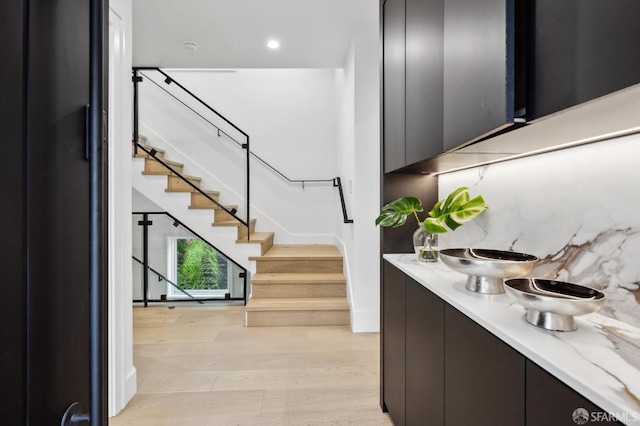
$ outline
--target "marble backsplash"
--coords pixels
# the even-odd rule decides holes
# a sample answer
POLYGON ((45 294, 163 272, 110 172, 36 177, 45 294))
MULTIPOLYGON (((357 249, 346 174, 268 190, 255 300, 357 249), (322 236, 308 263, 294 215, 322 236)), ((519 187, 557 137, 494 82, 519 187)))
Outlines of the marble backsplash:
POLYGON ((607 295, 607 300, 600 312, 640 328, 640 134, 482 167, 439 175, 439 194, 441 199, 458 186, 469 186, 471 197, 481 193, 491 209, 454 232, 440 236, 440 247, 477 247, 519 251, 536 255, 542 260, 531 275, 567 281, 599 289, 607 295))

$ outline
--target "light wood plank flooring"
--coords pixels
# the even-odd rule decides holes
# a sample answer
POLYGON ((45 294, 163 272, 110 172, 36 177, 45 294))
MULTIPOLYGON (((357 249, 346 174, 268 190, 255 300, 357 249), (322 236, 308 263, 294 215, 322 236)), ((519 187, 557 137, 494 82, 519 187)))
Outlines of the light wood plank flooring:
POLYGON ((244 327, 244 310, 242 306, 228 306, 176 304, 175 310, 160 306, 134 308, 134 363, 138 373, 138 393, 121 413, 110 420, 109 426, 132 425, 211 426, 230 425, 393 425, 387 414, 381 412, 379 405, 379 334, 353 334, 348 327, 244 327))

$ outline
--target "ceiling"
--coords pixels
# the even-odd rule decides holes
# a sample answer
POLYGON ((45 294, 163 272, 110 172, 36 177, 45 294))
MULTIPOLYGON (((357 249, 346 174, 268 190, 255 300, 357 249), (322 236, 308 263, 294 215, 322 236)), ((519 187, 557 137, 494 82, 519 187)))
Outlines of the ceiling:
POLYGON ((342 68, 353 35, 362 33, 375 34, 379 29, 378 16, 379 0, 133 0, 133 66, 157 66, 167 68, 342 68), (271 38, 280 41, 280 48, 274 50, 267 48, 266 44, 271 38), (195 41, 199 46, 196 51, 187 50, 184 46, 185 41, 195 41))

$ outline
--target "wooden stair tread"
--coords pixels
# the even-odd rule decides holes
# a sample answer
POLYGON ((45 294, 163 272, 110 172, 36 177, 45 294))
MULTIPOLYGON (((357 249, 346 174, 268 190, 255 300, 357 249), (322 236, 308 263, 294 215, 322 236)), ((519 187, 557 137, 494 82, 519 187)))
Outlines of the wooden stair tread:
POLYGON ((213 196, 219 196, 221 192, 213 190, 207 190, 203 189, 200 191, 208 195, 213 196))
MULTIPOLYGON (((184 164, 182 163, 177 162, 169 160, 163 159, 162 158, 162 162, 171 166, 182 167, 184 167, 184 164)), ((149 161, 155 161, 159 163, 161 163, 155 159, 151 157, 146 159, 149 161)))
POLYGON ((342 284, 346 283, 346 279, 343 273, 257 273, 252 275, 251 280, 251 284, 293 283, 316 284, 342 284))
POLYGON ((266 311, 320 311, 349 310, 349 305, 346 297, 339 297, 335 298, 328 297, 324 298, 252 298, 247 304, 245 308, 247 312, 266 311))
POLYGON ((159 171, 142 171, 142 174, 145 175, 157 175, 174 176, 178 176, 174 174, 174 173, 167 169, 159 171))
MULTIPOLYGON (((236 220, 232 220, 234 221, 221 221, 212 223, 212 226, 233 226, 237 227, 244 226, 243 224, 236 220)), ((251 219, 250 224, 254 224, 256 221, 256 219, 251 219)))
POLYGON ((334 245, 328 245, 319 244, 315 245, 275 245, 268 250, 264 255, 250 257, 250 260, 314 260, 318 259, 327 260, 342 260, 342 256, 338 250, 334 245))
MULTIPOLYGON (((219 209, 221 208, 219 206, 214 204, 215 205, 205 206, 191 206, 191 205, 187 208, 192 209, 210 209, 214 210, 219 209)), ((236 205, 224 205, 224 207, 228 210, 236 209, 239 207, 236 205)))
POLYGON ((236 243, 263 243, 267 241, 274 236, 274 232, 254 232, 249 235, 249 241, 245 238, 236 240, 236 243))
MULTIPOLYGON (((186 179, 197 181, 202 181, 202 178, 200 177, 192 176, 184 174, 181 174, 182 177, 186 179)), ((178 175, 172 174, 168 176, 175 177, 176 177, 179 179, 178 175)))

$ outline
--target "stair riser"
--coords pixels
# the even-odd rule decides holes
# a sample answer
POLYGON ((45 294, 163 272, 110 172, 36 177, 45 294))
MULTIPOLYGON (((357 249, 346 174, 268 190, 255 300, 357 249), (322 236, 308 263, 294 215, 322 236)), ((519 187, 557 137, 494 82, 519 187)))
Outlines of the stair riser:
POLYGON ((252 284, 252 297, 257 298, 299 298, 346 297, 346 286, 342 284, 271 284, 252 284))
POLYGON ((257 260, 256 271, 258 273, 298 273, 307 272, 311 273, 315 272, 322 273, 339 273, 343 271, 343 264, 342 260, 257 260))
POLYGON ((271 236, 268 240, 264 241, 261 245, 261 255, 264 255, 273 245, 273 236, 271 236))
MULTIPOLYGON (((191 208, 215 208, 216 204, 211 201, 201 194, 197 192, 193 192, 191 195, 191 208)), ((219 194, 208 194, 213 200, 219 201, 219 194)))
MULTIPOLYGON (((224 210, 222 209, 216 209, 214 213, 214 222, 222 222, 234 220, 236 219, 230 214, 224 210)), ((232 210, 228 207, 227 208, 228 210, 232 210)))
POLYGON ((246 325, 249 326, 341 326, 346 326, 350 325, 350 315, 348 310, 339 310, 335 311, 246 311, 246 325))
POLYGON ((255 232, 255 221, 251 222, 250 223, 249 229, 248 231, 246 226, 240 226, 236 229, 238 229, 237 235, 237 239, 246 239, 249 234, 255 232))
MULTIPOLYGON (((180 178, 175 176, 168 176, 168 184, 167 188, 172 191, 181 191, 190 192, 195 190, 180 178)), ((197 187, 200 188, 200 181, 191 179, 187 179, 191 182, 197 187)))
MULTIPOLYGON (((150 158, 145 158, 145 172, 150 173, 164 173, 169 174, 172 172, 160 163, 150 158)), ((179 165, 174 165, 170 164, 171 168, 175 171, 181 174, 183 170, 183 166, 179 165)))

